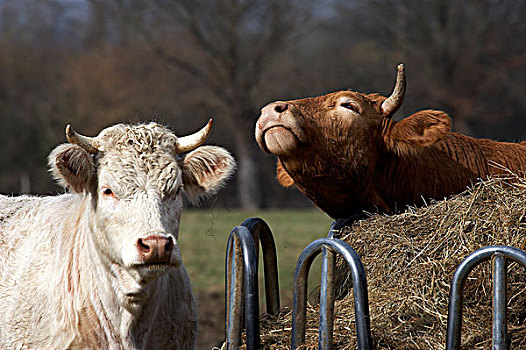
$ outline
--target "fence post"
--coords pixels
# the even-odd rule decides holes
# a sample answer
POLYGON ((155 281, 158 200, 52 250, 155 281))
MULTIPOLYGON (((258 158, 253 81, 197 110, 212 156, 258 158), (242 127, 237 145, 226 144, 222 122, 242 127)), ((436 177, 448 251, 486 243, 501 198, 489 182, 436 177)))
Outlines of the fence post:
MULTIPOLYGON (((334 314, 335 291, 334 280, 336 257, 332 251, 324 247, 322 251, 321 280, 320 289, 320 295, 325 295, 326 297, 320 298, 319 333, 319 338, 321 342, 321 348, 325 349, 329 349, 332 343, 333 336, 334 314)), ((343 219, 339 219, 332 222, 326 237, 330 239, 334 238, 334 234, 341 231, 343 227, 350 226, 355 222, 365 217, 365 214, 359 213, 343 219)))
POLYGON ((259 251, 258 239, 261 245, 263 255, 263 259, 265 286, 265 293, 267 312, 272 315, 276 315, 280 309, 279 285, 277 259, 276 247, 272 233, 269 227, 265 221, 259 218, 250 218, 243 221, 241 225, 247 227, 250 231, 253 237, 256 248, 256 254, 258 255, 259 251))
POLYGON ((258 271, 259 244, 261 243, 263 255, 265 286, 267 313, 275 315, 280 311, 279 288, 276 247, 271 230, 264 220, 257 218, 248 218, 240 226, 236 226, 232 231, 228 239, 225 270, 226 274, 225 280, 226 334, 226 343, 227 349, 236 349, 240 344, 242 329, 242 319, 245 318, 246 339, 247 349, 258 349, 260 345, 259 320, 258 271))
POLYGON ((236 226, 232 231, 229 237, 227 245, 226 262, 226 278, 225 282, 226 294, 225 300, 226 312, 226 343, 227 349, 237 349, 240 345, 242 328, 241 323, 242 315, 244 315, 245 321, 246 339, 247 349, 253 350, 258 349, 260 345, 259 322, 259 304, 257 280, 257 257, 255 245, 251 232, 245 226, 236 226), (242 297, 244 293, 244 301, 242 297))
MULTIPOLYGON (((319 338, 322 344, 322 349, 329 349, 332 343, 333 336, 334 314, 335 293, 334 278, 336 258, 335 253, 323 246, 322 251, 321 280, 320 287, 320 295, 325 297, 320 297, 319 322, 319 338)), ((335 231, 341 229, 342 225, 338 225, 339 221, 333 221, 326 238, 332 239, 334 237, 335 231)))
POLYGON ((487 260, 494 259, 493 264, 493 349, 508 349, 506 314, 506 263, 505 259, 509 259, 514 261, 526 268, 526 252, 514 247, 506 246, 491 246, 479 249, 465 258, 456 270, 452 279, 449 300, 447 328, 446 350, 455 350, 460 349, 461 341, 462 312, 463 300, 463 289, 468 276, 475 266, 487 260))
MULTIPOLYGON (((308 245, 301 254, 297 262, 295 274, 293 296, 292 327, 292 335, 291 346, 293 350, 297 349, 305 340, 305 331, 308 277, 308 273, 311 265, 316 256, 320 254, 324 248, 340 254, 346 261, 350 267, 353 284, 355 311, 357 341, 359 349, 371 349, 372 345, 366 278, 363 266, 359 257, 356 253, 347 243, 337 239, 325 238, 321 238, 308 245)), ((322 325, 320 324, 319 342, 318 345, 319 349, 329 349, 331 345, 327 337, 332 338, 332 333, 328 336, 327 332, 333 325, 322 330, 322 325)), ((322 279, 322 283, 327 283, 326 287, 322 287, 322 293, 334 287, 325 288, 334 283, 330 279, 329 273, 322 279)), ((334 297, 331 301, 332 306, 326 304, 322 307, 322 300, 326 299, 326 295, 321 295, 320 305, 320 309, 329 310, 333 309, 334 297)), ((326 262, 329 263, 331 257, 327 257, 326 262)), ((332 314, 330 317, 332 322, 332 314)))

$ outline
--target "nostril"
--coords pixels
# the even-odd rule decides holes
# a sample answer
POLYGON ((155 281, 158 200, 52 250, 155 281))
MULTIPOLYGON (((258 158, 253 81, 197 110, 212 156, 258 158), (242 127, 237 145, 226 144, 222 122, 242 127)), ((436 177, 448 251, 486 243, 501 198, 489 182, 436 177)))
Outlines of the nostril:
POLYGON ((167 251, 171 251, 174 245, 173 242, 172 237, 169 237, 165 240, 167 240, 167 243, 165 245, 165 250, 167 251))
POLYGON ((144 252, 148 252, 150 250, 150 246, 144 242, 142 238, 139 238, 137 242, 138 249, 144 252))
POLYGON ((275 105, 274 110, 278 113, 282 113, 288 109, 288 104, 286 103, 279 103, 275 105))

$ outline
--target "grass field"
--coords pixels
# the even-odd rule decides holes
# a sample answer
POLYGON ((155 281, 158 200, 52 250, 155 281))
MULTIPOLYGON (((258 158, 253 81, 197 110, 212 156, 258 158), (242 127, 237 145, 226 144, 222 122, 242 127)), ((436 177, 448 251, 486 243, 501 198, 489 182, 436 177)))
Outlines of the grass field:
MULTIPOLYGON (((199 292, 210 290, 224 290, 224 272, 226 245, 229 234, 233 227, 238 225, 248 217, 259 217, 265 220, 272 230, 277 248, 281 296, 284 305, 291 300, 293 276, 296 262, 302 250, 313 240, 326 236, 331 220, 327 215, 316 209, 306 210, 267 210, 254 212, 219 209, 203 209, 199 210, 185 210, 182 215, 179 240, 184 263, 187 268, 194 291, 199 292)), ((309 289, 319 284, 319 261, 315 261, 310 275, 312 280, 309 289)), ((260 267, 260 279, 262 276, 262 271, 260 267)), ((264 282, 260 282, 261 288, 264 282)))

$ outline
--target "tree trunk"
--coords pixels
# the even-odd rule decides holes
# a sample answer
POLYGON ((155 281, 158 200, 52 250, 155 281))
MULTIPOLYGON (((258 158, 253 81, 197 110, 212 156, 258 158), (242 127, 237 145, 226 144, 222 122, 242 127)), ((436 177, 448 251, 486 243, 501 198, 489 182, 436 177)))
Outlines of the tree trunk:
POLYGON ((242 125, 233 128, 235 135, 236 160, 238 168, 237 173, 237 188, 240 208, 245 209, 257 209, 262 207, 262 200, 263 198, 260 177, 259 164, 257 160, 257 154, 258 150, 253 137, 253 125, 248 126, 248 124, 244 119, 242 125))

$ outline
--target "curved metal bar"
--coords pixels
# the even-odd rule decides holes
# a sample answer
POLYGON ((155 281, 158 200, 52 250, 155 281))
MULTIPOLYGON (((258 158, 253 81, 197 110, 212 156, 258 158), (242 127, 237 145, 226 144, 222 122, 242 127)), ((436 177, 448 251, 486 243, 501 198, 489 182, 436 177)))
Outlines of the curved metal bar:
POLYGON ((240 346, 241 332, 241 317, 242 311, 244 308, 246 338, 247 349, 253 350, 258 349, 260 345, 259 322, 259 303, 257 283, 257 255, 253 237, 250 231, 245 226, 236 226, 231 232, 227 243, 226 278, 225 284, 227 289, 226 302, 227 325, 226 326, 226 341, 227 349, 236 349, 240 346), (241 301, 241 289, 244 293, 244 306, 235 301, 241 301), (243 283, 241 283, 241 279, 237 273, 242 270, 243 283))
POLYGON ((233 230, 228 239, 226 256, 225 277, 225 285, 226 331, 226 339, 227 349, 231 346, 234 350, 240 345, 241 341, 243 298, 243 274, 242 255, 239 240, 235 238, 233 230))
MULTIPOLYGON (((335 292, 334 279, 336 260, 336 255, 331 251, 324 247, 322 251, 321 281, 320 292, 319 338, 320 342, 320 349, 330 349, 332 343, 333 337, 334 314, 335 292)), ((346 218, 333 221, 326 238, 332 239, 343 227, 352 225, 355 222, 363 218, 365 214, 356 214, 346 218)))
MULTIPOLYGON (((331 251, 324 247, 323 246, 322 251, 321 280, 320 290, 319 329, 319 341, 320 349, 330 349, 333 338, 334 312, 335 294, 334 278, 336 259, 336 255, 331 251)), ((339 227, 337 221, 333 221, 329 229, 327 236, 328 239, 332 239, 337 230, 344 226, 339 227)))
POLYGON ((261 245, 263 256, 265 287, 265 292, 267 312, 272 315, 276 315, 280 309, 279 282, 278 275, 277 256, 275 242, 270 228, 264 220, 260 218, 253 217, 243 221, 241 225, 247 227, 252 234, 256 247, 256 253, 258 256, 259 248, 257 243, 259 239, 261 245))
POLYGON ((336 256, 330 249, 323 247, 322 252, 321 277, 319 313, 319 349, 329 350, 331 346, 333 337, 334 313, 335 295, 334 280, 336 256))
MULTIPOLYGON (((294 284, 293 297, 292 328, 292 337, 291 346, 293 350, 297 349, 305 340, 306 307, 307 299, 308 273, 313 260, 321 253, 323 248, 327 248, 342 255, 347 262, 350 268, 353 281, 357 341, 359 349, 372 349, 372 343, 370 329, 370 322, 366 278, 363 266, 359 257, 353 249, 346 243, 337 239, 321 238, 308 245, 301 254, 296 265, 294 284)), ((322 349, 323 343, 319 338, 319 348, 322 349)))
MULTIPOLYGON (((506 246, 492 246, 479 249, 465 258, 456 270, 452 279, 449 300, 447 329, 446 350, 460 349, 461 339, 462 312, 463 298, 462 294, 466 279, 475 266, 482 262, 490 259, 496 254, 498 262, 496 264, 494 278, 501 279, 505 272, 505 268, 499 258, 511 259, 526 268, 526 252, 514 247, 506 246)), ((502 310, 502 305, 501 296, 497 296, 498 301, 497 310, 493 309, 494 315, 494 319, 498 323, 493 325, 494 333, 494 342, 502 343, 506 343, 506 340, 499 339, 495 340, 495 336, 499 337, 498 333, 506 327, 501 323, 506 321, 501 317, 495 316, 496 311, 502 310)), ((502 288, 502 280, 493 282, 499 286, 498 289, 502 288)))
POLYGON ((507 343, 507 314, 506 305, 507 301, 506 292, 506 281, 507 277, 506 274, 507 270, 506 261, 503 255, 499 253, 495 253, 493 261, 493 323, 493 350, 505 350, 508 348, 507 343))

